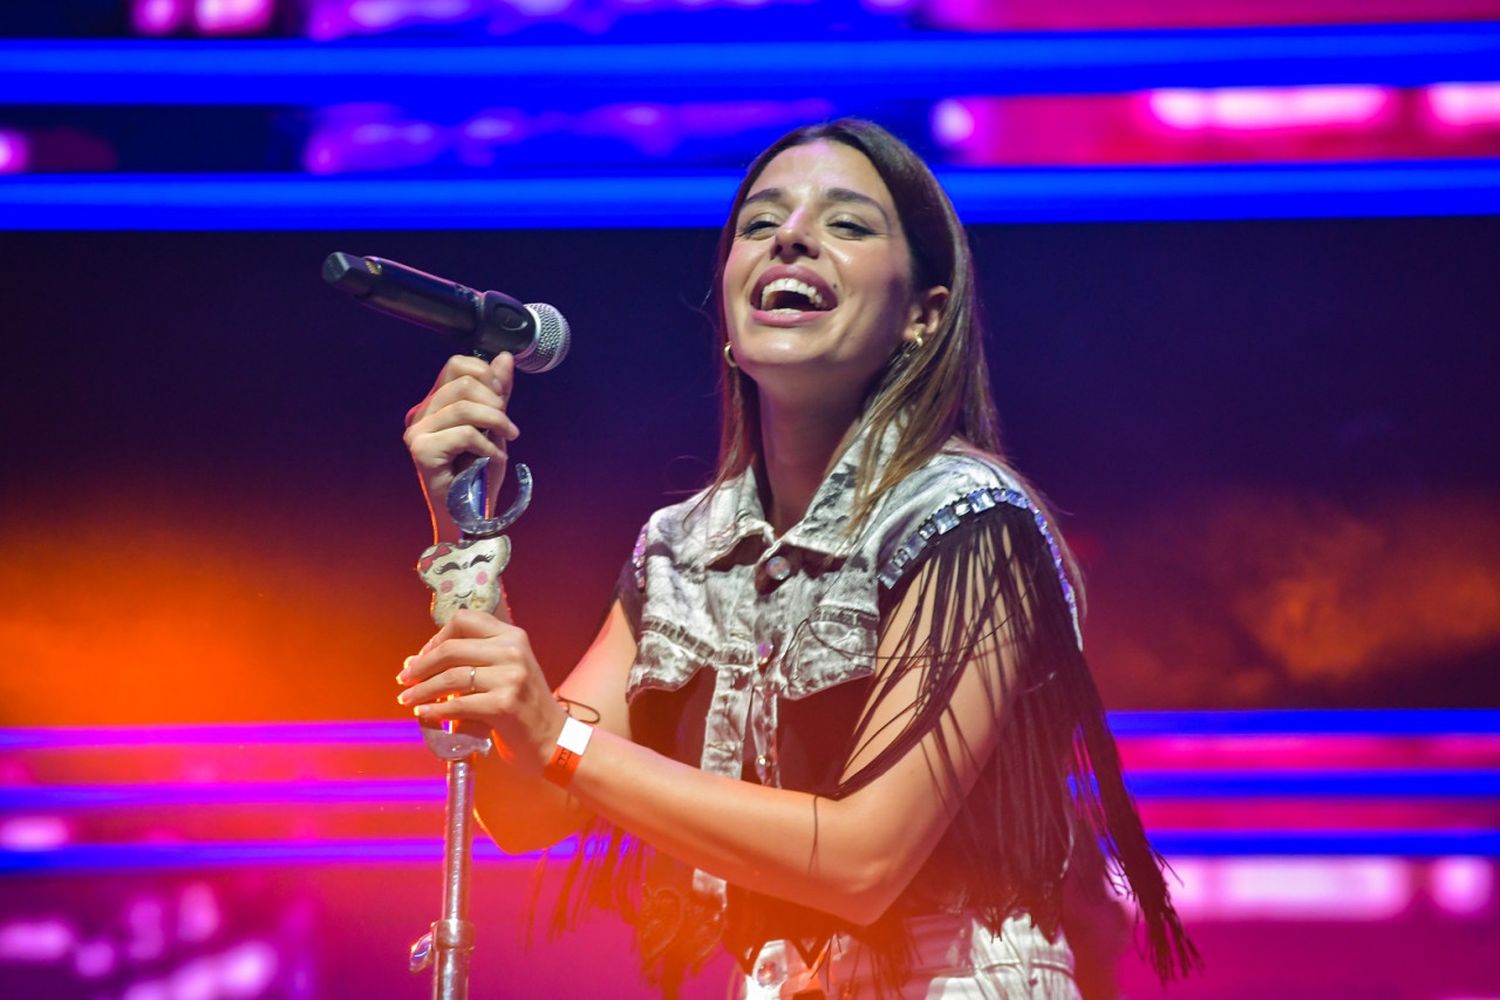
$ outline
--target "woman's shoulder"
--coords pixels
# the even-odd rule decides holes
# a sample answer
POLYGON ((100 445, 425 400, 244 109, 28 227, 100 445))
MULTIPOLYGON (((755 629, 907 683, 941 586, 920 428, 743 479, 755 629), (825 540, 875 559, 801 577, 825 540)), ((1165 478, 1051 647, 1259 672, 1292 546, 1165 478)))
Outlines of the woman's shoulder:
POLYGON ((949 538, 963 537, 972 541, 972 533, 955 531, 965 525, 984 524, 996 527, 1023 524, 1037 528, 1050 548, 1055 544, 1041 509, 1024 478, 999 456, 977 448, 960 438, 954 438, 893 489, 878 559, 880 583, 889 589, 949 538))
POLYGON ((1024 480, 1001 456, 980 449, 961 438, 953 437, 921 468, 931 477, 977 488, 1004 488, 1023 491, 1024 480))
POLYGON ((709 533, 735 521, 739 510, 732 484, 705 487, 683 500, 657 508, 649 516, 642 526, 642 531, 655 535, 676 538, 709 533))
POLYGON ((987 491, 1013 499, 1030 498, 1024 480, 999 456, 979 449, 956 436, 947 442, 923 464, 904 477, 893 489, 887 512, 898 524, 913 517, 924 518, 979 491, 987 491))
POLYGON ((722 550, 748 531, 754 520, 746 509, 744 490, 753 488, 753 482, 748 488, 740 476, 727 482, 709 486, 678 502, 661 507, 651 513, 640 529, 633 554, 633 561, 639 566, 648 555, 654 553, 668 557, 675 564, 700 564, 722 550))

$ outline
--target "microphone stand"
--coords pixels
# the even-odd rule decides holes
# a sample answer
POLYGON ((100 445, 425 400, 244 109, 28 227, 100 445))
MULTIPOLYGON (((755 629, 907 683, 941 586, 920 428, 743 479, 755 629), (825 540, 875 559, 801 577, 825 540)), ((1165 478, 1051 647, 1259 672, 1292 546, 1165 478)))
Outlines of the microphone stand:
MULTIPOLYGON (((425 743, 433 754, 447 763, 442 906, 441 916, 410 948, 409 969, 414 973, 433 967, 433 1000, 467 1000, 469 963, 474 946, 474 929, 467 917, 473 833, 472 807, 475 760, 493 751, 493 742, 487 728, 477 723, 449 723, 424 720, 419 722, 425 743)), ((486 458, 479 459, 459 473, 448 496, 448 511, 463 532, 457 544, 440 543, 423 552, 417 571, 433 591, 432 618, 440 627, 461 607, 493 612, 501 600, 500 575, 509 559, 511 543, 501 533, 518 519, 531 502, 531 475, 524 464, 514 466, 519 492, 509 509, 498 518, 484 518, 486 458)))

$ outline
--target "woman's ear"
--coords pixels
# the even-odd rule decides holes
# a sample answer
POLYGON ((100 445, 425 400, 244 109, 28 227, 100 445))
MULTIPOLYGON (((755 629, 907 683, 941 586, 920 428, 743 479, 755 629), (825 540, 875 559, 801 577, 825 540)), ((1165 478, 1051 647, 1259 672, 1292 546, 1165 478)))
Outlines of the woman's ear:
POLYGON ((916 344, 935 334, 944 316, 950 297, 949 289, 944 286, 933 286, 918 294, 909 311, 909 322, 903 334, 903 341, 908 344, 916 344))

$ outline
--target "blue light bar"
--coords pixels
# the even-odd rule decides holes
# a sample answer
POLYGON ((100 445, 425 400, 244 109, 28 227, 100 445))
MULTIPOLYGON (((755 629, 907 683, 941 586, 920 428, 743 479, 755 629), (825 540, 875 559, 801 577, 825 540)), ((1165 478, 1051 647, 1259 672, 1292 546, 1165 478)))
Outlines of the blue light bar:
MULTIPOLYGON (((0 875, 94 872, 124 872, 238 867, 265 864, 440 864, 442 841, 430 839, 303 842, 193 842, 173 844, 71 844, 40 850, 0 850, 0 875)), ((1190 831, 1154 830, 1151 842, 1169 859, 1190 857, 1351 856, 1392 856, 1415 857, 1470 856, 1500 857, 1500 832, 1459 830, 1345 831, 1190 831)), ((480 863, 532 862, 540 854, 506 855, 484 838, 474 841, 474 859, 480 863)), ((576 850, 576 841, 568 840, 552 849, 551 857, 567 858, 576 850)))
MULTIPOLYGON (((424 179, 250 175, 22 175, 0 180, 0 230, 392 230, 718 227, 722 222, 739 176, 727 173, 663 174, 635 176, 424 179)), ((963 218, 970 224, 1476 215, 1500 213, 1500 159, 1456 161, 956 170, 939 175, 963 218)))
POLYGON ((249 781, 111 783, 107 784, 12 786, 0 788, 0 811, 198 806, 287 804, 322 806, 403 804, 408 803, 442 804, 446 787, 435 764, 432 780, 413 779, 249 781))
POLYGON ((1108 714, 1114 735, 1121 738, 1163 736, 1403 736, 1500 735, 1500 710, 1488 709, 1273 709, 1233 711, 1119 711, 1108 714))
MULTIPOLYGON (((1116 711, 1108 714, 1111 727, 1117 737, 1302 735, 1409 736, 1500 735, 1500 709, 1282 710, 1225 711, 1116 711)), ((72 727, 0 727, 0 751, 213 745, 281 745, 406 744, 421 749, 419 730, 411 721, 327 721, 72 727)))
POLYGON ((48 749, 86 749, 132 747, 161 747, 207 745, 252 746, 297 744, 309 747, 350 744, 364 745, 405 743, 415 748, 422 746, 420 730, 414 721, 339 721, 272 722, 208 724, 199 723, 151 725, 0 728, 0 751, 48 749))
MULTIPOLYGON (((408 839, 404 840, 187 842, 175 844, 129 843, 71 844, 43 850, 0 850, 0 874, 95 871, 118 872, 148 870, 230 867, 261 864, 309 863, 316 864, 441 863, 442 843, 440 839, 408 839)), ((478 838, 472 846, 475 860, 534 860, 539 854, 506 856, 488 839, 478 838)), ((574 841, 569 840, 552 851, 555 856, 569 856, 574 841)))
POLYGON ((900 40, 757 43, 684 41, 641 45, 436 45, 236 41, 7 41, 0 45, 0 102, 21 104, 271 104, 320 105, 358 101, 452 104, 465 94, 485 103, 519 104, 597 98, 612 101, 662 99, 768 99, 845 96, 869 100, 967 95, 1122 92, 1147 88, 1369 83, 1396 86, 1494 79, 1500 72, 1500 25, 1491 21, 1435 24, 1355 25, 1200 30, 1018 33, 1002 35, 918 35, 900 40), (801 73, 766 72, 769 53, 778 65, 815 67, 815 83, 801 73))
POLYGON ((1155 829, 1150 832, 1151 843, 1170 861, 1176 857, 1364 856, 1432 857, 1457 856, 1500 857, 1500 831, 1482 830, 1421 830, 1399 831, 1374 830, 1278 831, 1180 831, 1155 829))
MULTIPOLYGON (((445 788, 437 772, 432 779, 399 779, 245 782, 218 782, 11 786, 0 788, 0 812, 195 806, 242 806, 276 804, 326 806, 412 804, 439 805, 445 788)), ((1316 798, 1449 799, 1500 798, 1500 771, 1480 769, 1435 770, 1431 769, 1342 770, 1321 768, 1305 770, 1231 771, 1132 771, 1125 776, 1130 791, 1140 799, 1265 798, 1316 798)))
POLYGON ((1125 779, 1132 794, 1141 799, 1190 799, 1213 798, 1255 799, 1312 798, 1447 799, 1491 798, 1500 801, 1500 770, 1341 770, 1321 768, 1314 770, 1128 772, 1125 779))

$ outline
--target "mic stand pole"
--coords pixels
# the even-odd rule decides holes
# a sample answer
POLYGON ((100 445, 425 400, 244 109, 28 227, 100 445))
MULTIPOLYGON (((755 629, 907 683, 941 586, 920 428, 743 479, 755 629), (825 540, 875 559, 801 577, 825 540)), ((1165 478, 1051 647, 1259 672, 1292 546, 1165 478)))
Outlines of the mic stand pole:
MULTIPOLYGON (((473 723, 442 724, 434 721, 419 722, 427 748, 446 763, 447 802, 445 814, 444 869, 441 918, 410 947, 410 968, 413 973, 433 967, 433 1000, 467 1000, 469 964, 474 945, 474 929, 467 917, 473 833, 472 806, 475 761, 493 750, 493 742, 486 727, 473 723)), ((440 543, 428 549, 418 562, 418 572, 433 591, 432 614, 435 623, 443 626, 460 607, 493 612, 501 600, 500 575, 508 562, 511 543, 500 533, 512 524, 531 502, 531 476, 525 464, 514 466, 519 492, 511 507, 499 518, 484 518, 484 470, 488 459, 479 459, 458 474, 448 497, 449 512, 463 533, 457 544, 440 543)))

